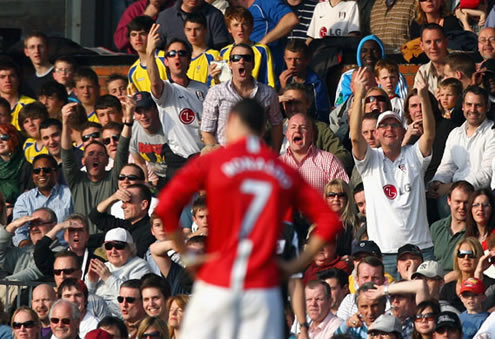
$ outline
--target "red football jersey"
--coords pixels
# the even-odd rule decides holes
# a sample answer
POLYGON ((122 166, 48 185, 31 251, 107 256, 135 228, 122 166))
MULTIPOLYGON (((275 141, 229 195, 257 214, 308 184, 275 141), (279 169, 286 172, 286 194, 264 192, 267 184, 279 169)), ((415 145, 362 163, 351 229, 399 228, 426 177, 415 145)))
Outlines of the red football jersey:
POLYGON ((277 159, 277 155, 256 137, 248 137, 229 146, 193 160, 180 170, 174 178, 161 193, 155 211, 162 219, 167 231, 178 230, 181 211, 188 202, 194 192, 205 188, 209 215, 209 230, 206 247, 207 254, 216 254, 213 259, 203 264, 198 273, 198 278, 208 283, 220 286, 240 289, 276 287, 280 282, 280 274, 275 255, 276 249, 276 242, 281 233, 283 219, 289 206, 300 210, 318 225, 314 233, 326 240, 334 239, 341 228, 339 217, 331 211, 319 193, 304 181, 298 172, 277 159))

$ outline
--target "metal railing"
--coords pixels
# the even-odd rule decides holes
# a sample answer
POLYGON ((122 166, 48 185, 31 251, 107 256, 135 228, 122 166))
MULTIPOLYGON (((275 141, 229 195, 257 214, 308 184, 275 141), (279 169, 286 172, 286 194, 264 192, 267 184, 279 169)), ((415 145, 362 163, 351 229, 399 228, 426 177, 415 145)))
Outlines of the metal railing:
POLYGON ((5 295, 1 295, 0 297, 4 302, 4 309, 7 313, 21 306, 22 305, 26 304, 23 300, 24 293, 27 292, 27 306, 31 307, 32 296, 32 292, 35 287, 41 284, 47 284, 55 286, 55 284, 47 282, 28 282, 18 281, 4 280, 0 280, 0 286, 6 286, 4 291, 5 295), (12 288, 18 289, 16 295, 11 302, 11 292, 10 294, 12 288), (15 301, 15 306, 13 305, 13 301, 15 301))

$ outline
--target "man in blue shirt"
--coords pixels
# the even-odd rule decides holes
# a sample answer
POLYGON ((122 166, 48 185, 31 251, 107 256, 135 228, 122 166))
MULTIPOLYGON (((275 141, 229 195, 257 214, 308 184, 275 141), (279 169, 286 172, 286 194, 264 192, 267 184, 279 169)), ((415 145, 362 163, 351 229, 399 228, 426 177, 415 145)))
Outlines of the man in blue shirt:
MULTIPOLYGON (((33 161, 33 174, 32 172, 33 181, 36 187, 20 195, 15 203, 13 211, 13 221, 23 216, 29 216, 37 209, 42 207, 52 209, 55 213, 58 220, 65 220, 73 211, 73 206, 71 194, 68 186, 58 184, 57 175, 58 166, 56 160, 50 155, 46 154, 42 154, 35 157, 33 161)), ((17 229, 12 240, 15 246, 21 247, 30 244, 28 226, 27 224, 17 229)), ((66 243, 63 239, 63 231, 57 236, 62 243, 66 243)))

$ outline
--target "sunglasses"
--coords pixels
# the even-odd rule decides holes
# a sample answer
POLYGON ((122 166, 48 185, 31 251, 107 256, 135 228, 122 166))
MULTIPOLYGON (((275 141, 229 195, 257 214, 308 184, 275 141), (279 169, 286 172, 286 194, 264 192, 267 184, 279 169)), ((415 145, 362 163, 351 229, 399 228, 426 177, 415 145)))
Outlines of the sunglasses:
POLYGON ((127 179, 131 181, 138 180, 144 180, 143 178, 136 175, 119 175, 118 180, 121 181, 125 181, 123 180, 127 179))
POLYGON ((457 253, 457 258, 465 258, 466 256, 470 259, 475 259, 476 257, 473 251, 471 250, 459 250, 457 253))
POLYGON ((328 197, 334 198, 335 197, 342 198, 346 197, 346 194, 343 192, 330 192, 325 195, 328 197))
POLYGON ((374 101, 383 102, 387 102, 387 97, 383 95, 378 95, 376 96, 368 96, 365 100, 365 102, 366 104, 376 102, 374 101))
POLYGON ((63 272, 66 275, 68 275, 73 273, 78 269, 74 268, 69 268, 65 269, 53 269, 54 275, 58 276, 62 274, 63 272))
POLYGON ((6 134, 0 134, 0 140, 4 141, 8 141, 10 139, 10 135, 6 134))
POLYGON ((16 329, 20 329, 23 325, 26 328, 33 328, 35 325, 35 321, 31 320, 24 322, 13 322, 13 328, 16 329))
POLYGON ((43 170, 43 173, 48 174, 52 173, 53 172, 51 171, 55 169, 44 167, 37 167, 39 168, 34 168, 33 171, 34 174, 40 174, 43 170))
POLYGON ((142 338, 159 338, 161 337, 160 332, 156 331, 155 332, 145 333, 142 334, 142 338))
POLYGON ((426 320, 427 321, 434 321, 435 319, 435 314, 433 313, 427 313, 423 314, 417 314, 415 317, 415 321, 419 322, 422 321, 426 320))
POLYGON ((104 244, 105 249, 107 250, 111 250, 114 248, 117 250, 124 250, 122 249, 126 248, 127 244, 123 242, 108 242, 104 244))
POLYGON ((110 137, 104 138, 103 140, 103 144, 105 145, 109 145, 111 142, 112 139, 114 142, 118 142, 119 138, 119 136, 117 135, 113 135, 110 137))
POLYGON ((253 56, 248 54, 235 54, 231 56, 230 60, 233 62, 238 62, 242 59, 246 62, 252 62, 253 60, 253 56))
POLYGON ((169 51, 164 55, 168 58, 172 58, 178 55, 180 57, 186 57, 190 54, 185 50, 173 50, 169 51))
POLYGON ((124 301, 128 303, 132 304, 136 302, 137 298, 133 297, 127 297, 119 296, 118 295, 117 300, 119 303, 123 303, 124 301))
POLYGON ((86 142, 90 140, 90 138, 99 138, 100 136, 100 132, 93 132, 93 133, 86 135, 82 136, 83 143, 84 142, 86 142))
POLYGON ((70 325, 71 323, 71 319, 67 318, 58 318, 52 317, 51 319, 50 317, 50 322, 54 324, 58 324, 58 323, 62 322, 62 324, 66 325, 70 325))

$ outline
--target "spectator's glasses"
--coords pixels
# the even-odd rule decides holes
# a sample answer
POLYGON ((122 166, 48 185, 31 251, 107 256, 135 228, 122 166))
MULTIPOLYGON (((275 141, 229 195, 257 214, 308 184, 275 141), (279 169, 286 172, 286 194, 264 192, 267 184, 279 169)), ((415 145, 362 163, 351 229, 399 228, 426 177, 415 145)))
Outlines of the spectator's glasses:
POLYGON ((43 170, 43 173, 48 174, 52 173, 53 168, 43 167, 38 167, 33 169, 33 173, 39 175, 43 170))
POLYGON ((90 140, 90 138, 99 138, 100 136, 100 132, 93 132, 93 133, 86 135, 82 136, 83 143, 84 142, 86 142, 90 140))
POLYGON ((478 40, 478 43, 483 44, 487 43, 487 42, 491 43, 495 43, 495 36, 491 36, 493 37, 486 38, 482 38, 478 40))
POLYGON ((122 250, 126 248, 127 244, 128 243, 122 242, 106 242, 104 245, 105 249, 107 250, 111 250, 114 248, 117 250, 122 250))
POLYGON ((55 67, 54 72, 58 73, 69 74, 73 73, 73 70, 72 69, 64 68, 56 68, 55 67))
POLYGON ((457 253, 457 258, 466 258, 467 255, 468 259, 475 259, 476 257, 473 251, 471 250, 459 250, 457 253))
POLYGON ((427 313, 423 314, 416 314, 415 319, 416 322, 428 321, 428 322, 436 320, 435 319, 435 314, 433 313, 427 313))
POLYGON ((0 134, 0 140, 4 141, 8 141, 10 139, 10 135, 8 134, 0 134))
POLYGON ((156 331, 155 332, 145 333, 143 333, 141 338, 145 339, 150 338, 159 338, 161 337, 160 332, 156 331))
POLYGON ((326 197, 333 198, 337 197, 340 198, 345 198, 346 196, 347 195, 343 192, 328 192, 326 195, 326 197))
POLYGON ((190 54, 185 50, 171 50, 167 52, 165 56, 168 58, 172 58, 177 56, 178 55, 180 57, 186 57, 190 54))
POLYGON ((474 203, 472 204, 472 208, 476 208, 481 207, 484 209, 490 207, 491 207, 490 203, 483 202, 485 203, 474 203))
POLYGON ((112 139, 114 142, 118 142, 119 140, 119 135, 113 135, 110 137, 105 138, 102 140, 104 145, 109 145, 111 142, 112 139))
POLYGON ((71 319, 67 318, 57 318, 53 317, 49 319, 52 324, 59 324, 61 322, 65 325, 70 325, 71 323, 71 319))
POLYGON ((35 321, 31 320, 24 322, 13 322, 12 327, 15 329, 21 329, 22 325, 23 326, 26 328, 33 328, 35 325, 35 321))
POLYGON ((121 181, 125 181, 123 180, 128 179, 130 181, 140 180, 144 180, 144 179, 136 175, 119 175, 118 180, 121 181))
POLYGON ((65 275, 69 275, 73 273, 78 269, 75 268, 69 268, 65 269, 53 269, 54 275, 58 276, 62 274, 63 272, 65 275))
POLYGON ((117 300, 119 303, 128 302, 126 303, 132 304, 136 302, 137 298, 133 297, 127 297, 119 296, 118 295, 117 300))
POLYGON ((365 98, 365 102, 366 104, 376 102, 374 101, 381 102, 387 102, 387 97, 383 95, 377 95, 375 96, 369 96, 365 98))
POLYGON ((253 56, 248 54, 235 54, 230 57, 231 62, 238 62, 242 59, 246 62, 252 62, 253 60, 253 56))

